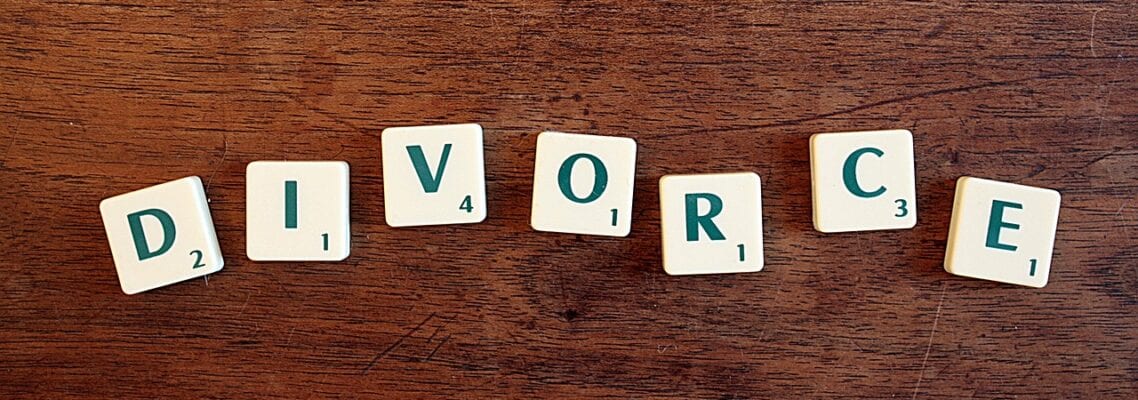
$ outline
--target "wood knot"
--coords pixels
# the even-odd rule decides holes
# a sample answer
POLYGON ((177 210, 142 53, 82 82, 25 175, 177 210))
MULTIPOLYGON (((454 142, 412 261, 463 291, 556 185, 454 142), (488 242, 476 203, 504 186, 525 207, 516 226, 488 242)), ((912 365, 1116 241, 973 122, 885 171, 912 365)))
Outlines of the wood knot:
POLYGON ((568 309, 560 313, 561 317, 567 322, 571 322, 577 318, 578 318, 580 314, 578 310, 572 309, 568 309))

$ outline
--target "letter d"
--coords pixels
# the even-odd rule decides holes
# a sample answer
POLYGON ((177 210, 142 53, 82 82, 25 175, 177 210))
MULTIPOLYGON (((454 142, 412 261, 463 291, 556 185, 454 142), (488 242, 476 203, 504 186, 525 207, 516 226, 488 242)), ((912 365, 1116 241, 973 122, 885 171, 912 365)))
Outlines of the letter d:
POLYGON ((160 209, 148 209, 126 215, 137 254, 140 261, 155 257, 163 254, 170 250, 174 242, 176 234, 175 223, 168 213, 160 209), (151 251, 148 245, 142 223, 142 217, 149 216, 156 218, 161 224, 163 232, 163 243, 157 250, 151 251))

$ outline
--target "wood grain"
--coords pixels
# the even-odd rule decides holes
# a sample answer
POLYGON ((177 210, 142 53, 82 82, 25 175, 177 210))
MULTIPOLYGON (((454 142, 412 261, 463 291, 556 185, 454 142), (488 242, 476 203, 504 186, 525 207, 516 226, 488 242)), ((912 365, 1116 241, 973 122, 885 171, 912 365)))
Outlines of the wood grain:
POLYGON ((1138 7, 1132 2, 669 2, 445 1, 332 4, 320 2, 75 2, 0 0, 0 389, 1 398, 535 398, 785 398, 789 396, 883 398, 1138 398, 1138 25, 1138 7), (121 294, 96 206, 102 198, 188 175, 204 179, 227 264, 218 274, 134 296, 121 294), (955 180, 965 174, 1057 189, 1064 195, 1051 283, 1039 290, 950 276, 941 269, 955 180), (917 157, 919 224, 912 230, 826 235, 811 229, 807 139, 812 133, 883 128, 912 129, 917 157), (252 263, 244 255, 244 167, 253 160, 347 160, 352 166, 352 256, 342 263, 252 263), (661 269, 657 178, 665 173, 755 171, 763 177, 767 267, 761 273, 669 278, 661 269), (378 133, 387 126, 478 121, 485 129, 489 219, 478 225, 393 229, 384 224, 378 133), (546 129, 633 137, 640 144, 632 234, 626 239, 539 233, 527 227, 536 135, 546 129))

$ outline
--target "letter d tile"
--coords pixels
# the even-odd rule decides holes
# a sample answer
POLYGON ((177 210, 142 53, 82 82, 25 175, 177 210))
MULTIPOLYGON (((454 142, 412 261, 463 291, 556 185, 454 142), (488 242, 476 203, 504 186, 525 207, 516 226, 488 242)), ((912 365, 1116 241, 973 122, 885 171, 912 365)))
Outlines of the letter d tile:
POLYGON ((213 273, 221 270, 224 264, 200 178, 191 176, 105 199, 100 203, 100 210, 122 290, 127 294, 133 294, 213 273))

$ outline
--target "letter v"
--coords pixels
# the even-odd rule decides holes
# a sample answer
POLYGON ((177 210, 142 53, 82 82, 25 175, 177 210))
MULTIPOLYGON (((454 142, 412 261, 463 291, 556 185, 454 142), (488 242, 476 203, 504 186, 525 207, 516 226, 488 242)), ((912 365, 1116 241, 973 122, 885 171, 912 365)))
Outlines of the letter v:
POLYGON ((421 146, 417 145, 407 146, 407 150, 414 168, 425 192, 428 193, 435 193, 438 191, 441 181, 449 156, 452 145, 449 143, 444 145, 436 175, 432 176, 421 146))

